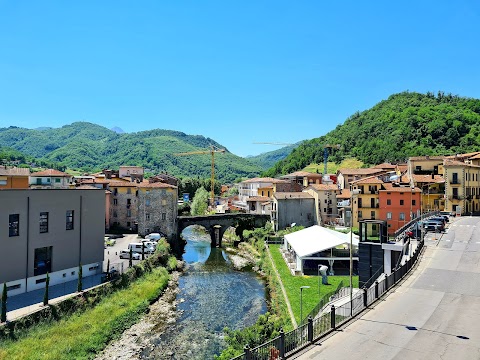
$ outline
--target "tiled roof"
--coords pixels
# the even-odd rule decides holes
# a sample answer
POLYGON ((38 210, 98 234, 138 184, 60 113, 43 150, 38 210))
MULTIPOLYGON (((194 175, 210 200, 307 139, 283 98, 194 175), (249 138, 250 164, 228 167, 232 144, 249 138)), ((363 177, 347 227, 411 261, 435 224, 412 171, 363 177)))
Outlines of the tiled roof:
POLYGON ((414 192, 421 192, 421 190, 417 187, 416 186, 413 190, 409 187, 393 186, 393 184, 391 183, 386 183, 384 184, 383 185, 384 189, 379 190, 381 191, 394 192, 409 192, 407 193, 414 192))
POLYGON ((63 172, 53 169, 49 169, 42 171, 33 173, 29 176, 36 177, 51 177, 49 176, 56 177, 73 177, 73 175, 67 174, 63 172))
POLYGON ((30 172, 28 168, 19 168, 15 167, 11 168, 0 166, 0 175, 5 176, 29 176, 30 174, 30 172))
POLYGON ((477 154, 471 157, 469 157, 470 160, 475 159, 480 159, 480 153, 477 154))
POLYGON ((342 173, 344 175, 367 175, 378 174, 384 171, 381 169, 366 168, 350 169, 346 168, 344 169, 340 169, 336 172, 338 173, 342 173))
POLYGON ((112 187, 138 187, 136 186, 140 185, 134 182, 116 181, 109 181, 109 186, 112 187))
POLYGON ((336 197, 338 199, 349 199, 351 197, 351 193, 349 189, 342 189, 341 192, 341 194, 337 194, 336 197))
POLYGON ((275 183, 289 183, 289 181, 285 180, 278 179, 266 177, 267 178, 256 178, 248 179, 241 182, 244 183, 258 183, 262 182, 275 183))
POLYGON ((467 167, 480 168, 480 166, 476 165, 469 164, 464 162, 455 160, 445 159, 443 164, 445 167, 448 166, 462 166, 467 167))
POLYGON ((279 192, 273 194, 273 195, 277 200, 292 199, 313 199, 313 196, 305 192, 284 192, 278 193, 279 192))
POLYGON ((413 160, 414 161, 419 160, 417 161, 426 160, 443 160, 445 156, 418 156, 414 157, 410 157, 409 160, 413 160))
POLYGON ((466 158, 470 158, 479 154, 480 154, 480 152, 478 151, 476 152, 467 153, 461 154, 457 154, 444 157, 447 159, 466 158))
POLYGON ((306 172, 307 171, 298 171, 294 172, 280 177, 282 178, 301 177, 320 177, 320 179, 323 175, 322 174, 306 172))
POLYGON ((326 191, 331 190, 335 191, 340 189, 338 187, 337 185, 329 184, 312 184, 307 187, 312 188, 319 191, 326 191))
POLYGON ((375 176, 371 176, 362 179, 356 180, 351 182, 351 184, 359 185, 368 184, 383 184, 383 181, 375 176))
POLYGON ((441 183, 445 182, 445 179, 440 175, 434 175, 434 176, 433 180, 431 175, 423 175, 413 174, 412 177, 412 181, 413 179, 414 183, 441 183))
POLYGON ((269 200, 270 198, 262 196, 252 196, 247 199, 247 202, 265 202, 269 200))
POLYGON ((397 166, 389 163, 381 163, 383 164, 379 164, 372 167, 372 168, 377 169, 395 169, 396 167, 397 166))
POLYGON ((177 188, 176 186, 165 183, 160 182, 152 183, 145 182, 141 182, 136 185, 140 188, 170 188, 174 189, 177 188))

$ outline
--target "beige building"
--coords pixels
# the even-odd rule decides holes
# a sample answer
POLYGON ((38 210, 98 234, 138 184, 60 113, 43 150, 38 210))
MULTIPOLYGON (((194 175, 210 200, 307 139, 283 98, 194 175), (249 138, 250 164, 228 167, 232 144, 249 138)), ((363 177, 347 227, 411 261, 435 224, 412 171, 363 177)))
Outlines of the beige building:
POLYGON ((339 169, 337 172, 337 183, 341 189, 350 189, 350 183, 367 177, 380 174, 386 171, 381 168, 360 168, 358 169, 339 169))
POLYGON ((480 166, 455 160, 445 159, 443 165, 445 177, 445 210, 459 214, 471 213, 480 211, 480 166))
POLYGON ((341 192, 336 185, 317 184, 313 184, 308 186, 304 191, 308 193, 314 197, 315 201, 315 218, 316 224, 321 225, 332 224, 339 216, 337 205, 337 195, 341 192))
POLYGON ((30 181, 29 179, 30 188, 55 189, 67 189, 73 186, 73 176, 69 174, 53 169, 48 169, 43 171, 37 172, 30 174, 30 181))
POLYGON ((44 288, 47 271, 50 276, 50 284, 54 285, 78 279, 78 268, 81 263, 84 277, 102 272, 102 267, 104 256, 104 235, 105 191, 94 189, 85 190, 67 189, 51 189, 27 190, 0 190, 0 245, 2 256, 0 263, 0 284, 7 283, 8 296, 44 288))

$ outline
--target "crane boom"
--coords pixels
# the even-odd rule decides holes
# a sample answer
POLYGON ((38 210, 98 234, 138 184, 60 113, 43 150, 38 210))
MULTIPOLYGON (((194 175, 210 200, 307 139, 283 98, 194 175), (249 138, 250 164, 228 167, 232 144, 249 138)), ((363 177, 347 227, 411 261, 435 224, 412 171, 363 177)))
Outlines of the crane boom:
POLYGON ((210 149, 208 150, 203 150, 195 151, 180 153, 176 153, 173 155, 180 156, 184 156, 202 154, 211 154, 211 189, 210 204, 213 208, 214 202, 214 170, 215 172, 214 163, 215 163, 214 158, 215 153, 224 153, 225 149, 216 148, 214 145, 210 145, 210 149))

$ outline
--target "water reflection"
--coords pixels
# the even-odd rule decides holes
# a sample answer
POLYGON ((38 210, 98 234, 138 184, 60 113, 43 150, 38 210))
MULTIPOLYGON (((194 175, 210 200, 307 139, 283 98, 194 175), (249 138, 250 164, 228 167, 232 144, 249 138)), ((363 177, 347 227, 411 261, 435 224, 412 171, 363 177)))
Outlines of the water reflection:
POLYGON ((187 264, 185 272, 179 280, 180 293, 177 297, 178 304, 177 309, 180 314, 177 323, 168 328, 164 334, 152 340, 157 345, 151 354, 144 354, 143 358, 156 359, 212 359, 215 354, 219 354, 225 346, 223 330, 226 327, 237 329, 252 325, 260 314, 267 312, 264 283, 253 272, 240 272, 233 270, 226 254, 222 249, 211 248, 209 235, 196 233, 191 227, 184 230, 183 235, 187 242, 183 259, 187 264))

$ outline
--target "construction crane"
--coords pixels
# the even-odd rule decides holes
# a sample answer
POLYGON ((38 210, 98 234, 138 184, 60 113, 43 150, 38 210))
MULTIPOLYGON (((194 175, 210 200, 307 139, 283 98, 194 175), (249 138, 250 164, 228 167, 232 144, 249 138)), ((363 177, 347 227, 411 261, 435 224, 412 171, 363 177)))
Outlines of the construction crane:
MULTIPOLYGON (((327 165, 329 153, 328 149, 332 148, 333 149, 340 149, 340 144, 330 145, 332 144, 326 144, 324 145, 323 146, 324 150, 323 154, 324 160, 324 171, 323 175, 327 175, 327 165)), ((291 143, 271 142, 252 142, 255 144, 261 144, 278 145, 282 145, 286 146, 291 145, 295 145, 291 143)))
POLYGON ((180 156, 196 155, 201 154, 211 154, 211 189, 210 204, 213 208, 214 204, 214 176, 215 168, 214 166, 215 162, 214 157, 215 153, 224 153, 226 149, 221 149, 214 146, 215 145, 210 145, 210 149, 208 150, 203 150, 195 151, 180 153, 176 153, 173 155, 180 156))

